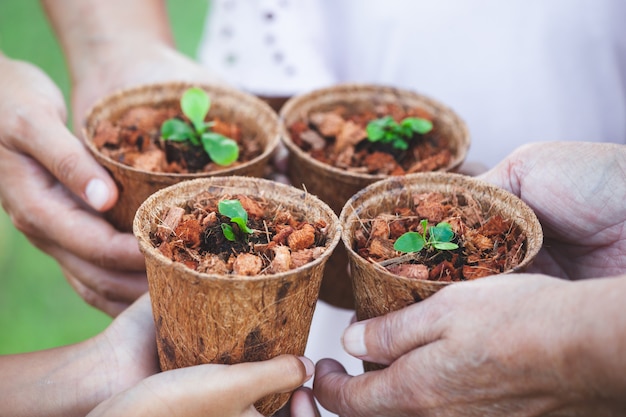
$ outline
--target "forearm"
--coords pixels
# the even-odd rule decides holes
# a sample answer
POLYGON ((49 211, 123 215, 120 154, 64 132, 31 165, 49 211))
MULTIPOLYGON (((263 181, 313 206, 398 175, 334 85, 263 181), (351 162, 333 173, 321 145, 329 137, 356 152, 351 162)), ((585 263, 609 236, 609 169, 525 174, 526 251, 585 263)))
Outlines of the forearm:
POLYGON ((0 396, 3 400, 0 406, 0 415, 7 417, 27 416, 31 417, 44 416, 48 417, 57 416, 84 416, 99 403, 110 396, 104 373, 107 368, 103 366, 98 346, 91 340, 74 345, 43 351, 24 354, 11 355, 0 357, 0 396))
POLYGON ((164 0, 135 0, 131 1, 121 0, 41 0, 45 10, 65 52, 73 80, 80 79, 95 66, 106 66, 112 61, 128 56, 128 51, 140 51, 148 45, 158 45, 173 46, 173 38, 168 19, 164 0))

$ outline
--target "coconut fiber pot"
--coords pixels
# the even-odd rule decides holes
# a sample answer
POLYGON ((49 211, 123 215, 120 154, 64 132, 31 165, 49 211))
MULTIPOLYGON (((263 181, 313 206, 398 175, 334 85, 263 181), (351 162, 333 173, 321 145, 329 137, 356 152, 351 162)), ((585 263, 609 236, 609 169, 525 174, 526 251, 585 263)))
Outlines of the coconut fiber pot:
MULTIPOLYGON (((190 180, 163 189, 149 197, 138 209, 134 222, 134 232, 145 256, 149 288, 157 334, 157 345, 161 368, 165 370, 207 363, 231 364, 269 359, 282 354, 303 356, 325 264, 339 241, 341 232, 337 217, 329 207, 315 196, 293 187, 264 179, 232 176, 190 180), (202 191, 219 197, 241 194, 262 198, 298 218, 314 219, 325 223, 327 232, 321 256, 310 262, 286 272, 253 276, 214 274, 201 273, 167 257, 154 245, 154 237, 163 218, 163 212, 172 207, 182 207, 202 191)), ((272 415, 288 401, 290 392, 266 397, 255 405, 263 415, 272 415)))
MULTIPOLYGON (((488 218, 498 214, 503 218, 508 220, 522 232, 525 237, 519 246, 520 255, 517 263, 509 269, 503 270, 501 274, 523 271, 534 259, 542 246, 543 238, 542 228, 534 212, 521 200, 507 191, 471 177, 450 173, 423 173, 387 179, 370 185, 352 197, 346 204, 339 217, 343 228, 342 239, 348 255, 355 298, 357 320, 364 320, 398 310, 429 297, 442 288, 458 281, 443 281, 409 278, 391 272, 379 263, 363 257, 357 252, 357 238, 372 223, 368 221, 381 214, 392 214, 399 207, 414 206, 422 193, 438 192, 445 196, 470 196, 458 197, 458 201, 468 202, 471 197, 476 204, 476 210, 480 211, 488 218)), ((364 363, 365 370, 380 369, 380 365, 364 363)), ((460 251, 467 251, 468 245, 460 242, 460 251)), ((397 252, 399 258, 403 253, 397 252)))
POLYGON ((104 215, 119 230, 127 232, 132 230, 132 224, 135 213, 140 204, 150 195, 158 190, 181 181, 200 177, 237 175, 259 177, 264 176, 267 163, 279 142, 280 132, 278 116, 266 103, 252 95, 221 86, 192 84, 181 82, 152 84, 119 91, 101 100, 88 112, 83 129, 86 146, 98 162, 108 170, 117 184, 119 195, 118 203, 104 215), (262 152, 253 159, 224 167, 219 167, 208 172, 184 173, 175 173, 153 172, 137 169, 104 155, 94 143, 94 137, 103 121, 115 122, 130 109, 140 106, 154 106, 158 108, 180 108, 179 103, 183 92, 191 87, 200 87, 207 92, 211 100, 211 106, 208 117, 212 118, 216 117, 228 122, 237 124, 246 137, 252 137, 262 145, 262 152))
MULTIPOLYGON (((451 156, 447 164, 438 170, 445 171, 453 170, 461 164, 467 153, 470 143, 470 137, 465 123, 454 111, 438 101, 413 91, 378 85, 360 84, 343 84, 292 97, 281 109, 280 114, 284 129, 282 138, 289 152, 288 174, 292 184, 297 187, 304 187, 327 203, 339 214, 347 200, 361 189, 372 183, 390 177, 387 175, 362 173, 357 170, 349 171, 317 160, 295 143, 289 129, 291 125, 300 120, 307 120, 311 114, 343 107, 351 114, 374 110, 384 105, 395 104, 404 109, 419 108, 432 116, 432 121, 439 135, 447 137, 451 156)), ((344 250, 340 245, 330 259, 322 285, 320 299, 338 307, 354 308, 354 301, 351 284, 346 273, 348 261, 344 250)))

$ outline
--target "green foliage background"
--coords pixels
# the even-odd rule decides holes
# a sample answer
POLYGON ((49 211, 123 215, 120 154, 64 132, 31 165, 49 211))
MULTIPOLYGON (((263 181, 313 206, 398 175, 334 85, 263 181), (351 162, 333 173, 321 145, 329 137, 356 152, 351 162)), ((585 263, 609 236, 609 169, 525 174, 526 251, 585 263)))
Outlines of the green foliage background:
MULTIPOLYGON (((14 228, 8 216, 4 211, 0 211, 0 354, 17 353, 45 349, 77 342, 97 334, 112 321, 108 316, 84 303, 67 283, 55 261, 32 246, 25 237, 14 228)), ((0 0, 0 48, 6 56, 31 62, 43 69, 60 86, 67 100, 69 94, 69 79, 63 57, 50 26, 46 20, 38 0, 0 0)), ((168 0, 167 4, 178 48, 185 54, 194 57, 209 0, 168 0)))

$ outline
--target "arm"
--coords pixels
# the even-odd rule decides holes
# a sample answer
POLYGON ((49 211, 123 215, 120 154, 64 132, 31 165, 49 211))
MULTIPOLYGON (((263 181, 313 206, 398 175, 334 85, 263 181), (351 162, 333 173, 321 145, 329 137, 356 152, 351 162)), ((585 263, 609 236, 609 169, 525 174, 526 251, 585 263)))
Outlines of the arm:
POLYGON ((104 1, 94 0, 41 0, 67 57, 73 85, 73 109, 75 113, 75 127, 78 128, 86 111, 95 101, 116 89, 152 82, 169 80, 216 81, 216 77, 190 59, 176 51, 164 0, 138 0, 130 2, 119 0, 104 1))

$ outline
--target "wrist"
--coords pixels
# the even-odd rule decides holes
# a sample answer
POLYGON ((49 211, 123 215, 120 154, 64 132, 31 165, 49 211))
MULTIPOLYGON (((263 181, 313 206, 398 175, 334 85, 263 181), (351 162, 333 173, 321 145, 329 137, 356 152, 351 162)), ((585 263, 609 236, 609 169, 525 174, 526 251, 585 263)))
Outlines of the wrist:
POLYGON ((613 412, 618 409, 624 411, 626 407, 626 382, 623 377, 626 367, 626 358, 623 353, 626 349, 626 318, 623 314, 623 300, 626 295, 626 276, 618 278, 598 278, 571 283, 569 293, 571 310, 569 310, 570 321, 564 346, 562 364, 567 368, 566 377, 568 381, 573 382, 580 402, 579 406, 586 406, 598 416, 613 412))

